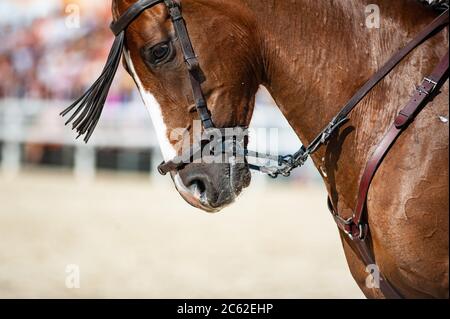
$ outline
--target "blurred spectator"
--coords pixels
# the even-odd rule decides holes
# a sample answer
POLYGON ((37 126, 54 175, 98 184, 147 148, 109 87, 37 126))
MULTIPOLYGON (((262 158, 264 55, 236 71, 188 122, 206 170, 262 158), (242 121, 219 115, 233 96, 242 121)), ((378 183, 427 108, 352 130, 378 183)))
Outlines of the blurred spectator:
MULTIPOLYGON (((62 0, 41 1, 31 0, 0 0, 0 98, 10 97, 23 98, 56 99, 66 99, 73 100, 82 94, 92 83, 100 73, 106 60, 113 38, 108 26, 111 19, 109 1, 70 1, 71 4, 78 3, 80 10, 80 28, 67 28, 66 23, 67 15, 65 11, 66 5, 70 2, 62 0)), ((110 101, 121 102, 134 98, 131 80, 120 70, 111 90, 110 101)))

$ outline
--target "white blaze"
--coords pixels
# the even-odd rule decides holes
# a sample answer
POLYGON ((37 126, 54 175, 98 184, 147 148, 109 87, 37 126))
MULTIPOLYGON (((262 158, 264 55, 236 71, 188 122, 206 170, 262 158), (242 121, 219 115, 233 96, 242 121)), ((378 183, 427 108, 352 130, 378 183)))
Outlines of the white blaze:
POLYGON ((168 138, 167 126, 165 125, 160 105, 155 98, 151 92, 147 91, 144 87, 136 72, 135 68, 128 51, 124 50, 125 59, 131 74, 137 84, 139 90, 144 103, 147 108, 149 112, 154 126, 157 134, 157 136, 164 159, 166 161, 172 160, 176 155, 176 150, 170 142, 168 138))

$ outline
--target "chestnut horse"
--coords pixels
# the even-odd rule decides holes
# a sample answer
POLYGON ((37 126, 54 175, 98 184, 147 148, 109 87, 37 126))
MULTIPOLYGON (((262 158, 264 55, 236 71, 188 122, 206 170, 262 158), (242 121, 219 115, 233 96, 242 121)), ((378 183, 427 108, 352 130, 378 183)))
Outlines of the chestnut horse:
MULTIPOLYGON (((266 87, 305 146, 320 132, 358 88, 376 72, 384 62, 436 17, 437 13, 412 0, 344 0, 322 1, 299 0, 291 1, 257 0, 182 0, 183 13, 192 42, 207 80, 202 86, 216 127, 248 126, 252 117, 256 92, 260 86, 266 87), (381 15, 380 28, 367 28, 366 23, 366 7, 370 4, 379 5, 381 15)), ((371 246, 378 266, 383 274, 403 296, 410 298, 448 298, 448 145, 449 141, 448 112, 448 81, 438 96, 427 106, 391 149, 375 176, 368 196, 367 211, 371 232, 371 246)), ((368 158, 393 121, 394 117, 410 98, 412 90, 446 52, 448 45, 447 29, 419 47, 375 88, 351 114, 350 119, 331 142, 311 156, 322 177, 334 205, 344 217, 350 217, 357 198, 358 185, 368 158)), ((174 36, 174 30, 165 6, 160 4, 140 15, 126 31, 125 67, 136 82, 157 130, 164 158, 168 161, 180 152, 169 137, 170 132, 177 128, 191 129, 197 117, 191 96, 191 87, 179 45, 174 36)), ((190 165, 172 176, 179 192, 190 204, 207 211, 217 211, 231 203, 250 182, 250 172, 244 164, 231 173, 228 164, 190 165), (199 200, 199 191, 208 200, 208 206, 199 200), (199 181, 203 185, 202 189, 190 187, 199 181)), ((380 290, 367 287, 365 265, 353 250, 347 237, 341 234, 344 250, 352 275, 366 296, 370 298, 384 298, 380 290)), ((135 1, 129 0, 114 0, 113 13, 117 19, 135 1)), ((320 235, 320 225, 312 225, 320 235)))

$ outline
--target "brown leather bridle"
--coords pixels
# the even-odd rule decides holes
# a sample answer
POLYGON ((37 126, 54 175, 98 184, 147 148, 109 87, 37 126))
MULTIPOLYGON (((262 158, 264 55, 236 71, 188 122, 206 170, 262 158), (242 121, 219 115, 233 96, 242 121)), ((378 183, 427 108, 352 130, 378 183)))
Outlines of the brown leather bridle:
MULTIPOLYGON (((270 162, 276 162, 279 167, 265 166, 259 166, 247 163, 249 168, 261 171, 275 177, 280 174, 279 169, 289 164, 290 156, 275 156, 249 151, 245 148, 247 132, 246 127, 242 127, 239 136, 227 135, 228 128, 217 128, 214 124, 205 99, 201 86, 206 79, 193 48, 182 14, 180 1, 170 0, 140 0, 129 7, 110 27, 116 37, 104 68, 99 78, 79 99, 61 113, 63 117, 74 111, 65 124, 72 123, 73 128, 78 134, 77 138, 84 135, 84 141, 88 142, 94 131, 101 115, 111 84, 120 62, 125 44, 125 33, 128 26, 144 11, 162 3, 166 5, 174 27, 176 35, 180 44, 189 76, 196 110, 205 131, 200 141, 186 152, 175 158, 158 166, 158 171, 163 175, 181 169, 203 155, 205 149, 228 155, 228 158, 241 158, 245 160, 250 157, 263 158, 270 162), (218 136, 218 140, 211 140, 211 136, 218 136)), ((233 127, 228 131, 235 131, 233 127)))
MULTIPOLYGON (((128 26, 144 11, 162 2, 166 5, 173 23, 182 51, 189 75, 197 113, 208 136, 215 135, 216 131, 221 137, 226 129, 216 128, 211 117, 201 86, 206 79, 193 48, 182 14, 180 1, 170 0, 140 0, 130 6, 126 12, 110 25, 115 39, 106 64, 98 80, 77 100, 60 114, 65 116, 74 111, 65 124, 72 123, 73 129, 88 142, 93 133, 101 115, 107 95, 121 59, 125 44, 125 33, 128 26)), ((365 214, 367 195, 372 180, 381 162, 400 134, 404 131, 428 102, 435 96, 448 77, 448 51, 429 77, 425 77, 404 109, 400 112, 386 135, 378 145, 367 165, 360 183, 357 203, 352 217, 344 220, 336 210, 334 204, 329 198, 328 205, 338 226, 348 237, 366 265, 375 264, 375 259, 367 241, 370 234, 365 214)), ((327 144, 332 136, 349 120, 348 116, 367 94, 383 79, 415 48, 449 24, 448 6, 445 12, 424 29, 406 46, 395 54, 386 64, 363 85, 332 120, 308 146, 304 146, 296 153, 286 156, 275 156, 248 151, 245 147, 237 148, 235 143, 227 143, 224 138, 212 144, 224 144, 220 152, 236 155, 266 159, 272 162, 277 162, 277 166, 259 166, 248 164, 251 169, 258 170, 275 178, 280 175, 287 176, 295 169, 304 165, 307 159, 322 146, 327 144)), ((194 157, 203 151, 201 147, 198 151, 190 150, 188 156, 184 154, 168 162, 163 162, 159 167, 159 172, 164 175, 170 172, 176 171, 193 162, 194 157)), ((380 289, 387 298, 402 298, 400 294, 382 274, 381 276, 380 289)))
POLYGON ((173 0, 140 0, 129 7, 117 20, 112 23, 110 27, 115 36, 115 40, 107 60, 107 62, 99 78, 81 97, 60 114, 65 117, 73 110, 75 110, 65 124, 72 123, 73 128, 80 136, 84 135, 85 142, 88 142, 97 124, 104 106, 108 92, 122 56, 125 43, 125 33, 128 26, 146 10, 151 8, 158 4, 165 3, 173 22, 182 50, 189 74, 197 112, 206 130, 214 127, 201 87, 201 83, 205 81, 205 78, 199 64, 197 57, 194 52, 181 11, 180 5, 173 0))

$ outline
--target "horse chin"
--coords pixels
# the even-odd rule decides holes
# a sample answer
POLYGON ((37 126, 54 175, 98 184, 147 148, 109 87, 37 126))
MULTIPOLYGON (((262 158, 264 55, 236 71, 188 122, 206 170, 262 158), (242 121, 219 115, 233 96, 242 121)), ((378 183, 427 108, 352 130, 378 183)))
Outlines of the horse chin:
MULTIPOLYGON (((208 213, 217 213, 235 202, 236 198, 239 196, 243 189, 249 186, 251 178, 251 175, 246 165, 240 165, 230 164, 227 170, 227 173, 220 169, 213 170, 215 176, 210 179, 216 181, 216 184, 207 187, 215 187, 216 196, 214 196, 214 200, 208 198, 209 191, 197 183, 186 182, 186 176, 183 177, 181 173, 172 173, 172 178, 177 190, 184 200, 192 206, 208 213)), ((190 169, 197 174, 204 175, 206 172, 199 169, 197 171, 190 169)), ((207 172, 210 173, 209 169, 207 172)))

